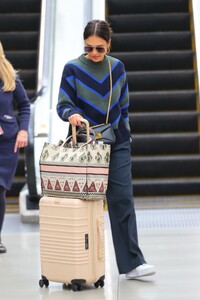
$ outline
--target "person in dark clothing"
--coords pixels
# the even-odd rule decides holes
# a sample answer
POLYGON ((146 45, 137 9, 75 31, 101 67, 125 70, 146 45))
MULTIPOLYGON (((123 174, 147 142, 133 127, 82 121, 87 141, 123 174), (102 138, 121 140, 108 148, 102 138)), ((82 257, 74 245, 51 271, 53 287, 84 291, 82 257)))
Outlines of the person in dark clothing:
POLYGON ((131 140, 128 111, 129 99, 128 85, 124 65, 121 61, 108 55, 111 45, 111 34, 112 30, 107 22, 103 20, 91 20, 86 26, 83 33, 85 53, 67 63, 64 67, 60 87, 57 108, 57 113, 62 120, 76 126, 81 126, 82 118, 87 119, 91 126, 99 124, 105 123, 106 116, 110 91, 110 81, 109 62, 110 62, 112 74, 112 96, 109 115, 109 123, 111 123, 115 133, 116 141, 111 148, 111 154, 109 170, 108 187, 106 196, 114 246, 118 268, 120 274, 126 274, 126 279, 133 279, 142 276, 153 275, 155 272, 155 267, 146 263, 138 244, 138 240, 136 220, 133 197, 131 165, 131 140))
POLYGON ((6 191, 10 189, 12 184, 12 180, 15 173, 18 159, 19 149, 27 146, 28 140, 28 128, 30 116, 30 103, 25 90, 11 63, 6 59, 2 44, 0 41, 0 253, 6 253, 6 248, 1 241, 1 233, 4 219, 6 204, 5 199, 6 191), (14 114, 13 107, 15 101, 19 118, 19 124, 14 114))

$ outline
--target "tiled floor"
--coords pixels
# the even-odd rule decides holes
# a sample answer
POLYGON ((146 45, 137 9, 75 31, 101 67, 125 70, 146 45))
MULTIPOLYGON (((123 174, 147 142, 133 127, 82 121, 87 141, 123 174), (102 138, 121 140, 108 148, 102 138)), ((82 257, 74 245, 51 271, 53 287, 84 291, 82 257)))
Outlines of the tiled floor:
POLYGON ((140 245, 148 262, 155 265, 157 270, 157 274, 151 277, 147 277, 139 280, 126 280, 123 274, 119 276, 115 261, 108 218, 107 213, 105 213, 106 261, 106 278, 104 288, 97 289, 92 286, 84 287, 81 292, 73 292, 68 289, 63 289, 62 284, 50 282, 49 288, 40 288, 38 282, 40 278, 39 229, 38 224, 22 224, 20 220, 20 216, 16 214, 7 214, 5 220, 3 232, 3 240, 9 252, 0 255, 0 300, 42 300, 47 299, 56 300, 65 299, 98 300, 102 299, 109 300, 200 300, 200 286, 199 282, 200 274, 200 208, 192 209, 175 209, 137 210, 137 219, 140 245))

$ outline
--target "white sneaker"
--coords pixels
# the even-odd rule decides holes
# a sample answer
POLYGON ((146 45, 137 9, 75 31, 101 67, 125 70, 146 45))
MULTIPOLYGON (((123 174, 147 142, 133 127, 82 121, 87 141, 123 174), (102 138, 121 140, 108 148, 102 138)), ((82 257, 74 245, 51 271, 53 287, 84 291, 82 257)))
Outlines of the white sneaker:
POLYGON ((134 279, 139 277, 146 276, 154 275, 156 273, 155 268, 154 266, 146 264, 147 263, 145 263, 141 265, 132 270, 126 274, 126 278, 129 279, 134 279))

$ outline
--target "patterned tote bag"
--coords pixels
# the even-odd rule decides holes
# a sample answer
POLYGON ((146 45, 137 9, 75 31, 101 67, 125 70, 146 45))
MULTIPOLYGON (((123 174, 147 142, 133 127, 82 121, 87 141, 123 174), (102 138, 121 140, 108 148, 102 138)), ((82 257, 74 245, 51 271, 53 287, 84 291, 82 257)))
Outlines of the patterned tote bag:
POLYGON ((76 134, 76 127, 72 126, 72 136, 68 138, 65 142, 57 145, 49 143, 45 143, 42 150, 39 163, 40 165, 41 187, 43 195, 56 197, 75 198, 86 200, 102 200, 105 196, 107 188, 110 156, 110 145, 97 143, 96 141, 90 139, 89 124, 87 120, 83 119, 83 121, 86 125, 87 139, 87 143, 77 143, 76 134))

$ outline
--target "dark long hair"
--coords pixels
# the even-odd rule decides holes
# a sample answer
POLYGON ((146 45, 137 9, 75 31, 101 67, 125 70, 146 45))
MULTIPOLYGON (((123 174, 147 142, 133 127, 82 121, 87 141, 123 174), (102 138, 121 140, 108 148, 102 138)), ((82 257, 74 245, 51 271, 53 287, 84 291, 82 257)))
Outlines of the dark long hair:
POLYGON ((112 30, 107 21, 96 19, 98 20, 92 20, 88 22, 84 30, 83 36, 84 40, 85 40, 91 36, 95 35, 103 39, 108 43, 110 41, 111 37, 112 30))

